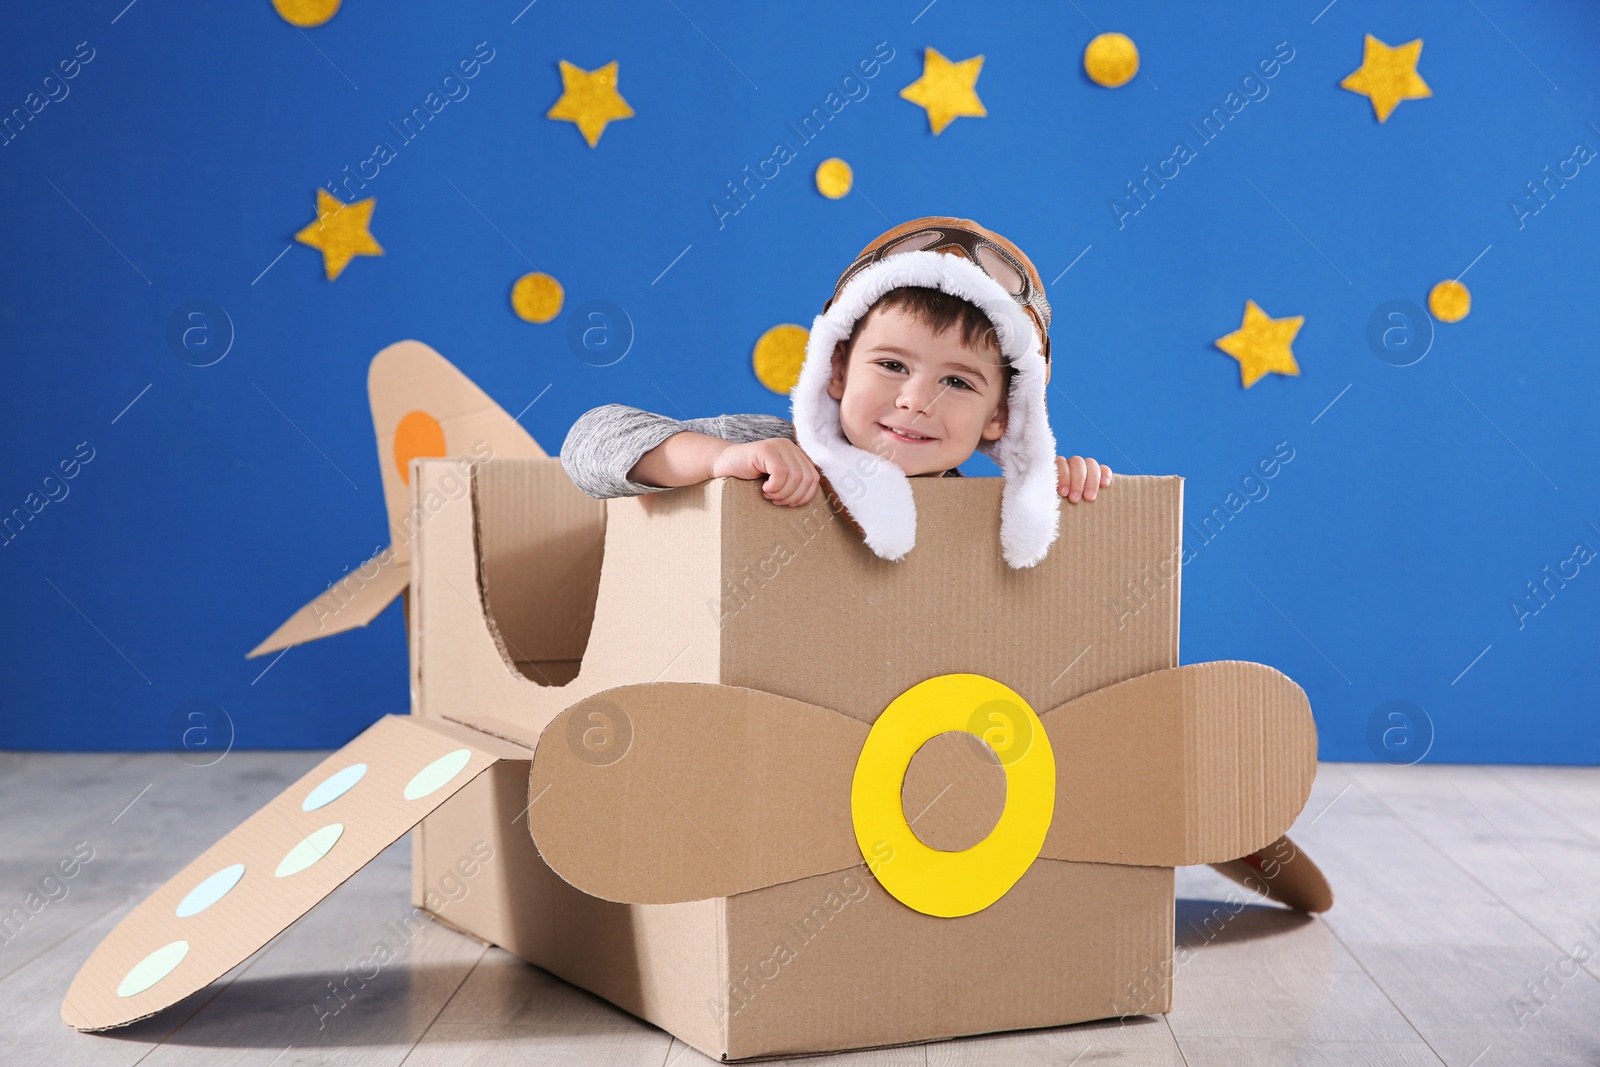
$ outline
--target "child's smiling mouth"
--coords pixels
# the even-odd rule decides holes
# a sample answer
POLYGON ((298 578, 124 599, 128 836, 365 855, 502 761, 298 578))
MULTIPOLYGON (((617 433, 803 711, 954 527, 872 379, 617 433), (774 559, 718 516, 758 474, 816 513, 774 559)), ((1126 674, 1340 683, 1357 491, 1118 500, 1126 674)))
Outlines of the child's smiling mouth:
POLYGON ((918 434, 880 423, 879 427, 896 440, 908 443, 928 443, 937 439, 927 436, 918 434))

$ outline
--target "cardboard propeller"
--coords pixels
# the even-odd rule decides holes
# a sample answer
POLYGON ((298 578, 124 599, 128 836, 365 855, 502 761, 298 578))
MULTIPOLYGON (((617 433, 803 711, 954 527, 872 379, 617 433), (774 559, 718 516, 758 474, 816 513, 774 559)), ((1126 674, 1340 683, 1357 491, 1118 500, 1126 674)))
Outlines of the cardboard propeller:
MULTIPOLYGON (((611 688, 575 704, 553 720, 541 734, 530 776, 529 828, 543 858, 566 880, 586 893, 614 901, 657 904, 715 898, 860 865, 866 850, 853 827, 852 784, 870 726, 832 710, 759 690, 700 683, 655 683, 611 688), (607 739, 602 747, 586 743, 590 733, 607 739)), ((1220 661, 1154 672, 1079 697, 1038 716, 1054 761, 1054 807, 1038 856, 1071 861, 1168 867, 1236 862, 1280 841, 1308 797, 1316 769, 1316 731, 1304 691, 1282 673, 1256 662, 1220 661), (1136 782, 1118 769, 1141 767, 1136 782)), ((967 789, 967 811, 948 818, 983 828, 1004 817, 1005 800, 967 789)), ((1303 886, 1284 901, 1319 902, 1316 891, 1303 886)), ((911 755, 909 784, 920 761, 911 755)), ((1297 871, 1315 873, 1308 860, 1297 871)))
POLYGON ((547 453, 520 424, 465 375, 428 345, 412 339, 389 345, 372 358, 368 375, 369 400, 392 543, 304 606, 246 655, 248 659, 368 624, 408 587, 411 544, 415 534, 409 499, 410 461, 415 458, 545 457, 547 453))
MULTIPOLYGON (((752 689, 700 683, 653 683, 608 689, 560 713, 542 734, 530 770, 529 828, 545 861, 572 885, 596 897, 635 903, 667 903, 720 897, 861 865, 865 849, 852 828, 852 785, 873 727, 826 708, 752 689)), ((1037 717, 1045 736, 1028 739, 1030 755, 1046 745, 1055 756, 1055 815, 1036 855, 1051 859, 1157 867, 1207 862, 1259 892, 1304 910, 1326 910, 1333 898, 1318 869, 1281 834, 1303 807, 1315 770, 1315 732, 1304 692, 1283 674, 1260 664, 1224 661, 1154 672, 1077 698, 1037 717), (1131 782, 1108 768, 1142 766, 1142 780, 1131 782)), ((62 1020, 79 1030, 106 1030, 146 1018, 203 988, 252 955, 435 809, 500 759, 528 759, 527 749, 451 722, 390 715, 333 754, 178 873, 122 919, 82 966, 62 1004, 62 1020)), ((921 791, 917 834, 967 852, 994 822, 996 753, 985 744, 943 745, 941 733, 909 757, 904 796, 921 791)), ((882 880, 888 868, 868 857, 868 868, 882 880)))
POLYGON ((389 715, 332 755, 215 844, 126 915, 93 952, 77 974, 61 1006, 62 1021, 79 1030, 108 1030, 150 1016, 205 987, 253 954, 497 760, 527 751, 453 724, 389 715))

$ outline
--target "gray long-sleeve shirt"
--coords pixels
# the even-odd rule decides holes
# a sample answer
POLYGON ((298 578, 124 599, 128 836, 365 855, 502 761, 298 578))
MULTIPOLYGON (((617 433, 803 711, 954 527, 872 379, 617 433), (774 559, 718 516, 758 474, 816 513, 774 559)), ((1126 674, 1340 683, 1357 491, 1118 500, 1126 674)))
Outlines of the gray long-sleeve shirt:
POLYGON ((627 476, 643 455, 677 432, 692 431, 740 443, 776 438, 795 439, 793 423, 779 417, 761 414, 739 414, 679 420, 620 404, 606 404, 584 413, 572 426, 560 450, 560 462, 575 485, 588 495, 599 498, 628 496, 659 492, 664 488, 630 480, 627 476))
MULTIPOLYGON (((765 414, 736 414, 679 420, 620 404, 606 404, 582 414, 571 427, 558 455, 567 474, 578 488, 594 498, 608 498, 659 492, 665 488, 630 480, 627 476, 643 455, 677 432, 694 431, 738 444, 775 438, 796 439, 793 425, 789 420, 765 414)), ((959 470, 950 470, 944 476, 959 476, 959 470)))

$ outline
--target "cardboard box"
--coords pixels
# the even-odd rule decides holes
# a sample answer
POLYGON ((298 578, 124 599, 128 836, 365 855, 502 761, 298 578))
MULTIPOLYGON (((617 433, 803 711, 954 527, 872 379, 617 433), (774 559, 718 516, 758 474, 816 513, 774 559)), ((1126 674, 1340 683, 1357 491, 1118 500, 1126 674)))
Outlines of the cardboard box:
MULTIPOLYGON (((1178 665, 1182 482, 1178 477, 1123 477, 1091 508, 1064 508, 1061 541, 1040 567, 1018 573, 998 557, 999 479, 913 481, 921 525, 919 546, 899 564, 878 560, 820 495, 804 509, 773 508, 755 483, 729 480, 601 504, 574 489, 555 460, 496 460, 476 465, 468 492, 450 464, 419 463, 418 492, 439 502, 420 531, 412 630, 416 713, 475 727, 538 749, 540 762, 573 753, 570 729, 546 729, 579 700, 641 682, 736 687, 800 701, 869 726, 897 695, 933 676, 968 672, 997 677, 1040 711, 1178 665)), ((923 915, 880 888, 847 834, 826 869, 729 894, 669 903, 644 902, 675 861, 684 874, 717 863, 718 856, 677 839, 598 900, 552 875, 539 851, 505 837, 506 880, 450 920, 659 1025, 711 1056, 735 1059, 866 1047, 1169 1010, 1174 905, 1172 867, 1039 858, 997 903, 961 919, 923 915)), ((415 859, 424 884, 454 856, 470 826, 505 825, 527 808, 538 842, 616 869, 622 853, 668 839, 654 825, 609 840, 593 831, 628 812, 583 812, 584 794, 538 825, 560 798, 514 787, 522 768, 473 786, 422 824, 415 859)), ((742 834, 754 851, 822 849, 823 824, 849 823, 850 793, 834 788, 835 811, 809 810, 757 774, 729 791, 740 814, 685 817, 718 847, 742 834)), ((1231 752, 1242 808, 1276 789, 1278 822, 1258 825, 1252 848, 1274 842, 1299 810, 1314 775, 1314 736, 1257 724, 1254 752, 1231 752)), ((967 756, 970 789, 926 805, 963 777, 963 753, 953 748, 914 799, 908 779, 906 812, 927 810, 917 834, 958 849, 994 824, 1005 788, 983 790, 981 758, 967 756)), ((1102 722, 1098 755, 1126 748, 1127 764, 1109 768, 1064 753, 1086 792, 1159 789, 1142 757, 1167 759, 1173 787, 1195 758, 1230 759, 1199 736, 1140 746, 1137 721, 1102 722)), ((635 767, 624 794, 642 810, 677 809, 720 783, 702 779, 766 761, 781 738, 731 731, 716 760, 635 767)), ((607 701, 584 721, 600 738, 574 765, 627 771, 644 727, 607 701)), ((835 779, 852 768, 851 752, 808 743, 776 756, 781 764, 835 779)), ((1130 827, 1130 837, 1183 836, 1182 826, 1130 827)))
MULTIPOLYGON (((999 479, 914 479, 920 543, 903 561, 879 560, 823 496, 796 510, 767 504, 757 483, 727 480, 605 503, 582 495, 530 439, 521 453, 466 461, 464 443, 445 440, 440 459, 395 447, 372 392, 381 457, 404 466, 409 509, 390 518, 407 536, 413 714, 379 722, 202 855, 126 917, 86 962, 63 1003, 63 1019, 82 1030, 119 1026, 178 1002, 239 963, 414 825, 413 903, 657 1024, 714 1058, 739 1059, 872 1047, 1171 1009, 1175 865, 1206 862, 1287 903, 1320 911, 1332 901, 1316 868, 1281 835, 1304 805, 1315 771, 1316 733, 1303 691, 1271 667, 1231 661, 1178 667, 1182 479, 1122 476, 1091 506, 1063 506, 1061 539, 1038 567, 1016 572, 999 558, 999 479), (472 892, 446 899, 436 889, 470 861, 472 892)), ((473 412, 465 425, 515 427, 473 395, 434 385, 431 402, 473 412)), ((440 372, 449 364, 419 345, 406 356, 440 372)), ((297 641, 327 628, 302 617, 297 641)), ((385 399, 385 417, 406 418, 406 405, 385 399)))

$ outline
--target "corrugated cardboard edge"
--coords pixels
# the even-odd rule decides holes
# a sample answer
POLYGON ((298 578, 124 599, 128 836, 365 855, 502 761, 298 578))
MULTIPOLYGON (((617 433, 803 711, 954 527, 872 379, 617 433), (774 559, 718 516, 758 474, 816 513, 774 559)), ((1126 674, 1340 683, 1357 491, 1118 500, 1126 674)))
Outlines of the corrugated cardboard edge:
POLYGON ((473 589, 468 595, 477 598, 473 608, 481 616, 488 634, 505 666, 512 669, 517 657, 509 645, 489 604, 486 553, 484 549, 484 528, 480 498, 480 466, 475 464, 470 471, 471 487, 469 494, 472 514, 471 532, 472 536, 471 549, 474 571, 473 589))
MULTIPOLYGON (((537 513, 542 501, 511 498, 517 488, 564 480, 563 494, 574 507, 596 505, 567 481, 558 459, 488 461, 473 467, 472 489, 430 514, 421 528, 413 582, 415 600, 412 672, 418 714, 492 729, 532 746, 548 721, 576 701, 601 690, 656 675, 681 680, 716 681, 720 651, 716 621, 698 596, 691 604, 660 589, 657 569, 613 550, 620 537, 626 543, 644 536, 682 543, 688 561, 677 577, 701 595, 715 590, 716 527, 723 479, 666 493, 604 501, 603 536, 607 561, 599 574, 592 630, 577 675, 563 685, 544 685, 520 672, 517 660, 538 660, 538 648, 515 649, 483 601, 517 595, 503 567, 498 591, 491 573, 485 594, 485 491, 506 495, 493 509, 500 514, 533 511, 526 522, 549 522, 551 515, 537 513), (483 472, 498 469, 498 481, 483 472)), ((420 490, 426 494, 449 469, 440 461, 419 461, 420 490)), ((545 528, 539 536, 561 535, 559 528, 545 528)))

